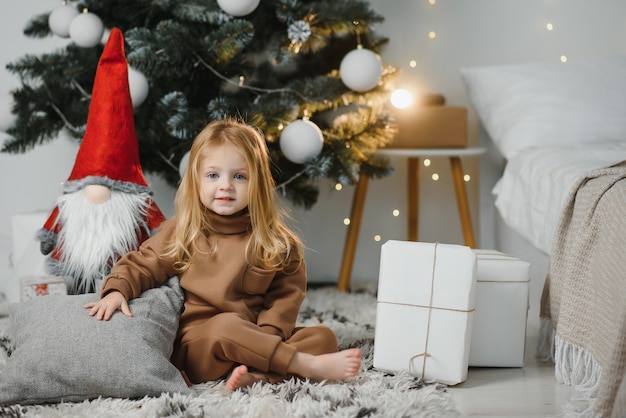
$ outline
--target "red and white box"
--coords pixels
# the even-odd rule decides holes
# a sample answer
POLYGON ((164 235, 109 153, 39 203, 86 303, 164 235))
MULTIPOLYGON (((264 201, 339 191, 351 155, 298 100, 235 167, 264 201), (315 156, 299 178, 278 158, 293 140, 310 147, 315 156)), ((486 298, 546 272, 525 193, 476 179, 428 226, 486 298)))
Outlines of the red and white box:
POLYGON ((27 276, 20 278, 20 285, 21 289, 20 296, 20 301, 22 302, 35 299, 35 298, 48 295, 67 295, 67 286, 64 277, 58 276, 27 276))
POLYGON ((476 305, 470 350, 469 366, 484 367, 524 367, 524 362, 527 319, 529 302, 530 263, 500 252, 492 250, 474 250, 477 260, 477 272, 476 305))
POLYGON ((373 363, 375 368, 392 373, 407 372, 426 381, 436 381, 444 384, 453 385, 465 381, 467 377, 471 333, 474 311, 476 280, 476 256, 468 246, 390 240, 382 246, 378 286, 377 307, 373 363))

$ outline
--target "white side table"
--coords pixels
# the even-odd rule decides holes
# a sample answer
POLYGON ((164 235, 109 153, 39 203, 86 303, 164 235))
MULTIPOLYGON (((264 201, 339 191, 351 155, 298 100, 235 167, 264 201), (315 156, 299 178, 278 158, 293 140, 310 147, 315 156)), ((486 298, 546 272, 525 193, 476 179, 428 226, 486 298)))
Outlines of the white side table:
MULTIPOLYGON (((408 196, 407 215, 408 241, 418 241, 419 204, 418 200, 419 190, 419 159, 423 157, 448 157, 450 161, 458 208, 465 245, 475 249, 476 246, 467 196, 463 176, 461 157, 467 157, 478 156, 486 152, 485 148, 470 147, 466 148, 417 148, 395 149, 391 148, 379 150, 379 154, 391 157, 408 157, 408 171, 407 192, 408 196)), ((363 211, 369 180, 367 176, 361 174, 355 188, 351 210, 350 221, 347 233, 337 287, 341 291, 348 291, 350 287, 350 282, 363 211)))

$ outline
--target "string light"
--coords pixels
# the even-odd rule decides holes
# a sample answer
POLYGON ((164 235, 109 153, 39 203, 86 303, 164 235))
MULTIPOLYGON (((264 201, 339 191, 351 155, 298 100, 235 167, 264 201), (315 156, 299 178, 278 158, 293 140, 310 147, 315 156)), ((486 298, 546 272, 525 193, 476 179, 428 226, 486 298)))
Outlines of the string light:
POLYGON ((425 167, 429 167, 431 164, 431 160, 427 158, 428 159, 424 159, 423 164, 425 167))
POLYGON ((390 100, 393 106, 399 109, 404 109, 411 105, 413 101, 413 97, 407 90, 403 89, 396 89, 391 95, 390 100))
POLYGON ((465 174, 463 178, 465 182, 469 182, 471 179, 470 175, 469 174, 465 174))
POLYGON ((438 181, 439 179, 439 175, 437 173, 433 173, 431 177, 433 181, 438 181))
POLYGON ((335 186, 335 190, 337 191, 341 191, 343 187, 341 183, 336 183, 335 186))
POLYGON ((401 212, 397 209, 395 209, 392 211, 392 215, 395 217, 398 217, 400 213, 401 212))
POLYGON ((414 68, 418 65, 417 64, 416 60, 412 60, 409 62, 409 66, 412 68, 414 68))
POLYGON ((378 242, 381 241, 382 238, 381 235, 375 235, 374 237, 374 241, 378 242))
POLYGON ((428 35, 428 36, 430 39, 434 39, 436 36, 436 32, 434 31, 430 31, 428 35))
POLYGON ((344 218, 343 222, 346 226, 350 225, 350 218, 344 218))
POLYGON ((201 57, 198 53, 194 52, 194 56, 196 57, 197 61, 194 65, 202 65, 219 78, 225 82, 229 84, 236 85, 237 87, 261 93, 268 93, 266 94, 275 93, 288 93, 296 95, 302 99, 303 101, 307 101, 307 99, 304 95, 297 91, 290 88, 284 88, 270 89, 257 87, 245 84, 245 78, 243 75, 239 75, 237 83, 219 72, 201 57))
MULTIPOLYGON (((556 31, 554 22, 552 21, 546 21, 546 23, 545 27, 548 32, 551 32, 556 31)), ((559 60, 563 63, 567 62, 567 57, 565 54, 561 54, 559 58, 559 60)), ((560 13, 553 11, 552 9, 551 13, 557 15, 560 13)), ((560 44, 558 35, 556 39, 559 44, 560 44)))

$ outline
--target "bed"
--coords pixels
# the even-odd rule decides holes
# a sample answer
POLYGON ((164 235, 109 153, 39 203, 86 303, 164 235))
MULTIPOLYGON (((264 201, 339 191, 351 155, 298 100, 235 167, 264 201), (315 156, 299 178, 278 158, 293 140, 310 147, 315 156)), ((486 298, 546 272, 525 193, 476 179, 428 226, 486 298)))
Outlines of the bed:
POLYGON ((565 416, 626 417, 626 218, 626 57, 618 55, 585 58, 564 63, 530 63, 464 68, 461 73, 474 108, 493 145, 503 157, 505 167, 492 190, 496 210, 506 225, 550 260, 540 302, 540 337, 536 355, 543 360, 554 362, 556 380, 574 388, 572 399, 564 407, 565 416))

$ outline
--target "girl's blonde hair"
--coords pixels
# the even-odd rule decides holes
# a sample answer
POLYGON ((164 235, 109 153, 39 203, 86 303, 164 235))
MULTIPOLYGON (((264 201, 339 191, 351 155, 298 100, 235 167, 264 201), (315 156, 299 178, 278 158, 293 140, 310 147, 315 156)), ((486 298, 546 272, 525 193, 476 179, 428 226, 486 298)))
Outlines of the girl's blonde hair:
POLYGON ((216 232, 207 208, 202 204, 199 195, 201 161, 209 154, 212 147, 223 144, 230 144, 240 152, 249 169, 248 206, 252 229, 251 236, 246 249, 246 256, 249 263, 266 269, 279 270, 285 268, 294 254, 302 262, 303 245, 298 236, 287 227, 284 221, 288 216, 277 200, 274 180, 271 173, 269 152, 263 136, 260 131, 236 119, 224 119, 211 122, 196 136, 191 147, 188 166, 177 191, 175 201, 175 209, 176 235, 174 241, 163 256, 176 259, 174 266, 180 272, 186 271, 199 252, 198 241, 204 234, 208 232, 212 254, 217 251, 215 241, 210 238, 216 232))

